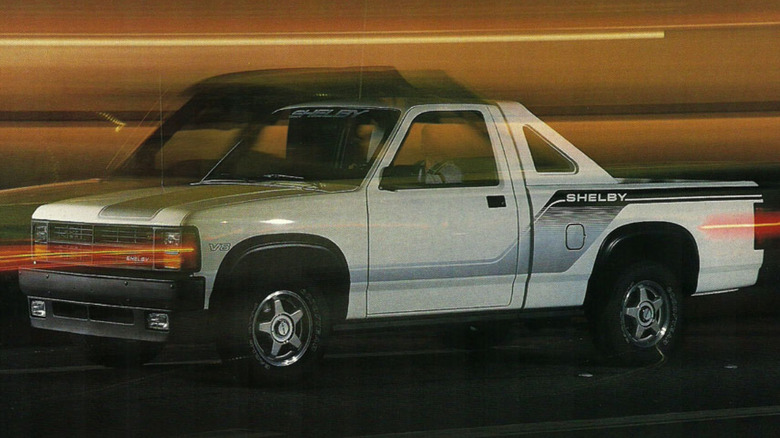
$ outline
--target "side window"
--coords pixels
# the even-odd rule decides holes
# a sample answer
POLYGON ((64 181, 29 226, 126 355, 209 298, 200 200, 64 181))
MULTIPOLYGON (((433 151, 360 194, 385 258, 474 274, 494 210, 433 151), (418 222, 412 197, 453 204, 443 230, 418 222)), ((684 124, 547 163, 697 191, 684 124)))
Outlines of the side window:
POLYGON ((406 188, 468 186, 491 186, 498 185, 498 176, 495 158, 485 122, 481 113, 476 111, 437 111, 422 114, 416 117, 410 126, 406 136, 391 165, 385 173, 383 180, 383 187, 406 188))
POLYGON ((523 131, 537 172, 544 173, 572 173, 577 169, 572 161, 567 158, 544 138, 534 130, 527 126, 523 126, 523 131))

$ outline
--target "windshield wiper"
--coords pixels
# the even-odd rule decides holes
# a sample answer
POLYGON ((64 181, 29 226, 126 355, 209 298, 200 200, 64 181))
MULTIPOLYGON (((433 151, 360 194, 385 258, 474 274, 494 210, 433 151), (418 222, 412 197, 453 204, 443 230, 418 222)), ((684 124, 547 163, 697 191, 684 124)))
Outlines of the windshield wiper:
POLYGON ((205 179, 197 183, 193 183, 193 185, 226 184, 243 184, 262 185, 274 187, 295 188, 307 190, 323 190, 323 186, 320 182, 314 181, 306 181, 304 177, 292 175, 280 174, 265 174, 260 177, 248 178, 221 178, 205 179))
POLYGON ((266 174, 262 176, 263 181, 260 183, 268 186, 300 188, 306 190, 323 190, 323 185, 318 181, 306 181, 304 177, 294 175, 280 174, 271 173, 273 174, 266 174))
POLYGON ((204 184, 202 185, 215 184, 249 184, 258 182, 245 178, 214 178, 212 179, 206 179, 199 181, 201 182, 191 183, 194 185, 199 185, 204 184))
POLYGON ((262 178, 272 180, 277 180, 298 181, 304 181, 306 178, 299 176, 295 175, 291 175, 276 173, 269 173, 271 174, 266 174, 262 176, 262 178))

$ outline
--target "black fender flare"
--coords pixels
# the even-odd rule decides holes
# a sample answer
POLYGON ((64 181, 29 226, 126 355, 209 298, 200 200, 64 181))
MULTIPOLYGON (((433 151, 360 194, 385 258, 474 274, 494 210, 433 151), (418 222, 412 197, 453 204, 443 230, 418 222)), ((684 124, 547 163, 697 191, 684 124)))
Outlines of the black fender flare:
POLYGON ((586 307, 595 296, 604 274, 610 272, 614 264, 623 265, 628 263, 632 260, 643 259, 653 260, 670 267, 679 277, 684 293, 691 294, 696 290, 700 265, 700 258, 698 246, 692 234, 683 226, 669 222, 641 222, 624 225, 614 230, 603 240, 593 267, 588 286, 588 293, 586 297, 586 307), (668 249, 680 255, 679 259, 672 259, 664 257, 662 251, 668 249), (641 254, 635 254, 640 249, 646 250, 641 254), (664 244, 672 245, 665 249, 664 244))
POLYGON ((213 290, 209 302, 209 307, 219 307, 224 300, 231 296, 230 279, 241 269, 251 267, 256 275, 262 276, 266 271, 270 279, 273 276, 293 276, 317 282, 327 302, 332 321, 337 322, 346 319, 350 281, 349 268, 344 254, 335 243, 323 237, 309 234, 289 233, 258 236, 247 239, 235 245, 222 260, 216 276, 213 290))

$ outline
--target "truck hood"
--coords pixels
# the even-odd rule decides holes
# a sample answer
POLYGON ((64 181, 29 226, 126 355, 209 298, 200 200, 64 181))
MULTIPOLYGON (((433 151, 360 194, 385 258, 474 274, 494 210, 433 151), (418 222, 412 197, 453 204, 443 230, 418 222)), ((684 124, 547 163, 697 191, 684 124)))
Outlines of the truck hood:
POLYGON ((159 185, 159 179, 90 179, 76 181, 0 190, 0 238, 4 242, 18 240, 25 240, 29 238, 30 220, 34 211, 41 205, 70 198, 152 186, 159 185))
POLYGON ((90 223, 112 223, 158 225, 180 225, 190 214, 211 208, 270 199, 297 196, 307 196, 346 190, 344 185, 323 186, 316 188, 309 186, 282 183, 270 184, 235 185, 199 185, 133 190, 79 198, 45 205, 38 208, 34 215, 35 219, 90 223))

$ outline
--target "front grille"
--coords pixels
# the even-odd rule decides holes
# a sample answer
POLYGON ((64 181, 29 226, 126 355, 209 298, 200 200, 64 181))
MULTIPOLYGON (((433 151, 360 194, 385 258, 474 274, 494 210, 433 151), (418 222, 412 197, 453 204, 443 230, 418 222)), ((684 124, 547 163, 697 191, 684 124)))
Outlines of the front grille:
POLYGON ((137 244, 152 245, 154 238, 154 233, 152 228, 142 227, 110 226, 96 226, 94 230, 95 237, 94 242, 98 244, 137 244))
POLYGON ((54 223, 50 224, 50 236, 48 244, 36 244, 36 260, 73 265, 93 265, 124 267, 149 268, 153 266, 154 261, 155 231, 154 227, 79 224, 71 223, 54 223))
POLYGON ((96 226, 87 224, 51 223, 50 242, 65 244, 76 244, 80 245, 103 244, 134 245, 140 244, 145 245, 152 245, 154 241, 154 229, 150 227, 100 225, 96 226))
POLYGON ((164 227, 121 225, 98 225, 56 222, 34 221, 32 230, 34 242, 33 255, 35 262, 60 263, 66 265, 83 265, 107 267, 160 270, 199 270, 199 246, 197 230, 193 227, 164 227))
POLYGON ((50 242, 63 243, 86 244, 92 244, 94 232, 93 226, 81 224, 55 223, 51 223, 50 242))

